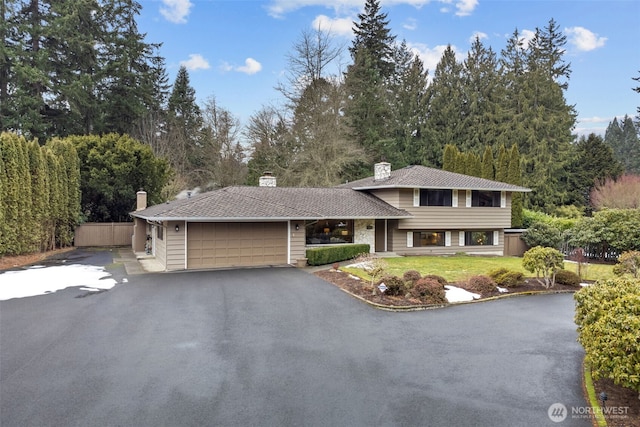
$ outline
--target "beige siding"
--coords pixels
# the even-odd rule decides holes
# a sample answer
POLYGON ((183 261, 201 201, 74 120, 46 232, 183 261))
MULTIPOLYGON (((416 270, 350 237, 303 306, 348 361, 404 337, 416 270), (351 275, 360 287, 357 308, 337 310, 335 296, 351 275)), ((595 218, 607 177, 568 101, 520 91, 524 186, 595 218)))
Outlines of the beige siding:
POLYGON ((370 193, 375 196, 389 204, 397 208, 400 208, 400 202, 399 193, 398 189, 378 189, 374 190, 371 190, 370 193))
POLYGON ((154 242, 155 246, 153 251, 154 257, 155 255, 156 260, 166 267, 166 247, 167 229, 165 226, 156 224, 153 230, 154 236, 155 237, 154 242), (158 230, 161 226, 163 230, 163 238, 161 239, 158 238, 158 230))
POLYGON ((143 219, 139 218, 134 218, 134 227, 132 243, 132 247, 134 252, 141 252, 145 251, 146 238, 147 234, 147 224, 143 219))
POLYGON ((305 233, 305 221, 290 221, 290 254, 288 264, 295 264, 298 259, 306 258, 306 249, 305 242, 306 238, 305 233), (296 224, 300 228, 296 231, 296 224))
POLYGON ((168 223, 165 237, 166 245, 166 269, 170 271, 185 269, 185 232, 186 228, 184 222, 178 222, 172 221, 168 223), (178 226, 178 230, 176 233, 176 226, 178 226))
POLYGON ((458 190, 459 203, 457 207, 413 207, 413 189, 399 189, 399 208, 403 209, 412 214, 413 218, 399 220, 399 228, 406 230, 417 229, 442 230, 465 229, 502 229, 511 227, 511 198, 509 192, 506 197, 506 208, 466 207, 466 200, 465 191, 458 190))

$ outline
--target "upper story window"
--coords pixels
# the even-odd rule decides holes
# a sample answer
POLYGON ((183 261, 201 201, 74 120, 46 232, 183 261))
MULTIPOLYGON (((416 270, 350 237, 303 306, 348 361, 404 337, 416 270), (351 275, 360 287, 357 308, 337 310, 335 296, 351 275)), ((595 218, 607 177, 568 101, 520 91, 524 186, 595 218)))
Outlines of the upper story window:
POLYGON ((452 190, 430 189, 420 189, 420 193, 419 206, 452 206, 452 190))
POLYGON ((490 191, 472 190, 471 207, 501 207, 501 192, 497 191, 490 191))

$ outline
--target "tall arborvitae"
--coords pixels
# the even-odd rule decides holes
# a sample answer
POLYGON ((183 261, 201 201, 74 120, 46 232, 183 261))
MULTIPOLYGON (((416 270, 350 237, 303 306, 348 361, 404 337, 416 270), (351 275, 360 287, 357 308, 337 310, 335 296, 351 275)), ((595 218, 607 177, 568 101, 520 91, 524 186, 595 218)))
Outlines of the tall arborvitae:
POLYGON ((482 164, 481 177, 486 179, 493 180, 495 177, 494 165, 493 152, 490 145, 486 145, 485 148, 482 159, 482 164))
POLYGON ((47 186, 47 180, 49 179, 46 161, 43 148, 35 141, 28 142, 29 164, 29 171, 31 179, 31 191, 32 207, 31 216, 33 220, 32 229, 30 233, 33 239, 34 251, 37 250, 41 251, 45 250, 44 244, 46 240, 46 226, 50 201, 47 186))
POLYGON ((509 156, 507 151, 504 145, 499 145, 498 152, 495 165, 495 180, 502 182, 507 182, 508 178, 509 160, 509 156))
POLYGON ((428 88, 428 111, 426 127, 431 131, 428 152, 433 158, 426 157, 425 161, 429 164, 438 165, 442 156, 442 151, 447 144, 458 146, 461 142, 460 138, 462 134, 462 102, 463 96, 461 82, 462 65, 456 60, 454 51, 451 46, 447 46, 439 63, 436 68, 433 79, 428 88))
POLYGON ((444 148, 442 164, 442 168, 443 170, 452 172, 456 170, 456 165, 457 157, 460 151, 452 144, 447 144, 444 148))
POLYGON ((63 182, 63 202, 60 223, 58 230, 59 243, 63 246, 67 246, 72 243, 74 227, 79 223, 81 209, 80 208, 81 195, 80 190, 80 164, 77 152, 72 142, 67 140, 54 139, 46 144, 60 160, 63 169, 60 177, 63 182))
MULTIPOLYGON (((517 144, 513 144, 509 152, 509 160, 507 182, 514 185, 522 186, 522 172, 520 164, 520 156, 517 144)), ((511 192, 511 226, 514 228, 520 228, 523 224, 523 193, 517 192, 511 192)))

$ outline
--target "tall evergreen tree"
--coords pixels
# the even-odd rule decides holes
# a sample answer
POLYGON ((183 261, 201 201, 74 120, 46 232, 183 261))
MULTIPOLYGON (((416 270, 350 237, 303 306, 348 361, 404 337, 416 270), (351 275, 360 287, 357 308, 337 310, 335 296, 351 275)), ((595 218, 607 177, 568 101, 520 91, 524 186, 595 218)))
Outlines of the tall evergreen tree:
MULTIPOLYGON (((201 111, 196 102, 195 90, 190 84, 189 76, 186 67, 181 66, 177 74, 168 103, 168 131, 170 158, 173 167, 180 176, 187 177, 194 170, 194 165, 198 163, 199 149, 202 136, 203 120, 201 111)), ((190 184, 195 186, 201 184, 195 177, 187 179, 190 184)))
POLYGON ((573 148, 572 160, 569 166, 569 175, 568 187, 570 188, 569 203, 573 204, 578 207, 589 207, 589 195, 591 191, 596 185, 603 184, 607 178, 616 178, 621 175, 623 171, 623 167, 614 157, 613 151, 611 147, 607 145, 601 137, 592 133, 587 137, 582 136, 573 148))
POLYGON ((453 172, 456 168, 456 163, 459 152, 455 145, 451 144, 447 144, 444 148, 442 164, 442 170, 453 172))
POLYGON ((620 123, 615 117, 609 124, 605 132, 604 142, 613 150, 614 157, 622 164, 625 172, 638 174, 640 171, 640 140, 633 122, 629 116, 625 116, 620 123))
POLYGON ((366 51, 371 60, 370 67, 376 70, 383 80, 387 79, 394 73, 393 54, 393 45, 395 38, 391 33, 388 27, 389 23, 386 13, 381 13, 380 0, 366 0, 363 13, 358 14, 358 22, 354 22, 353 33, 354 31, 354 38, 350 51, 355 64, 359 52, 366 51))
POLYGON ((426 164, 439 165, 442 157, 442 151, 447 144, 459 146, 461 142, 463 117, 462 107, 463 94, 461 84, 462 66, 456 59, 454 49, 449 45, 444 52, 441 59, 436 67, 433 79, 428 88, 428 109, 426 125, 430 132, 430 138, 428 142, 426 164))

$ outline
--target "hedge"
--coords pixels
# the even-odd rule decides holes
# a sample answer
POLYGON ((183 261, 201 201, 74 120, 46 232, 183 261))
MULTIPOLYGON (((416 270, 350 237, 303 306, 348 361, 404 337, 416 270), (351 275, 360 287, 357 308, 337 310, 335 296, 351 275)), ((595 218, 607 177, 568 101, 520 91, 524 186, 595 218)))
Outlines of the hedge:
POLYGON ((308 260, 308 264, 314 266, 323 265, 346 260, 351 259, 361 254, 370 252, 370 244, 342 244, 344 245, 311 248, 306 250, 306 256, 308 260))

